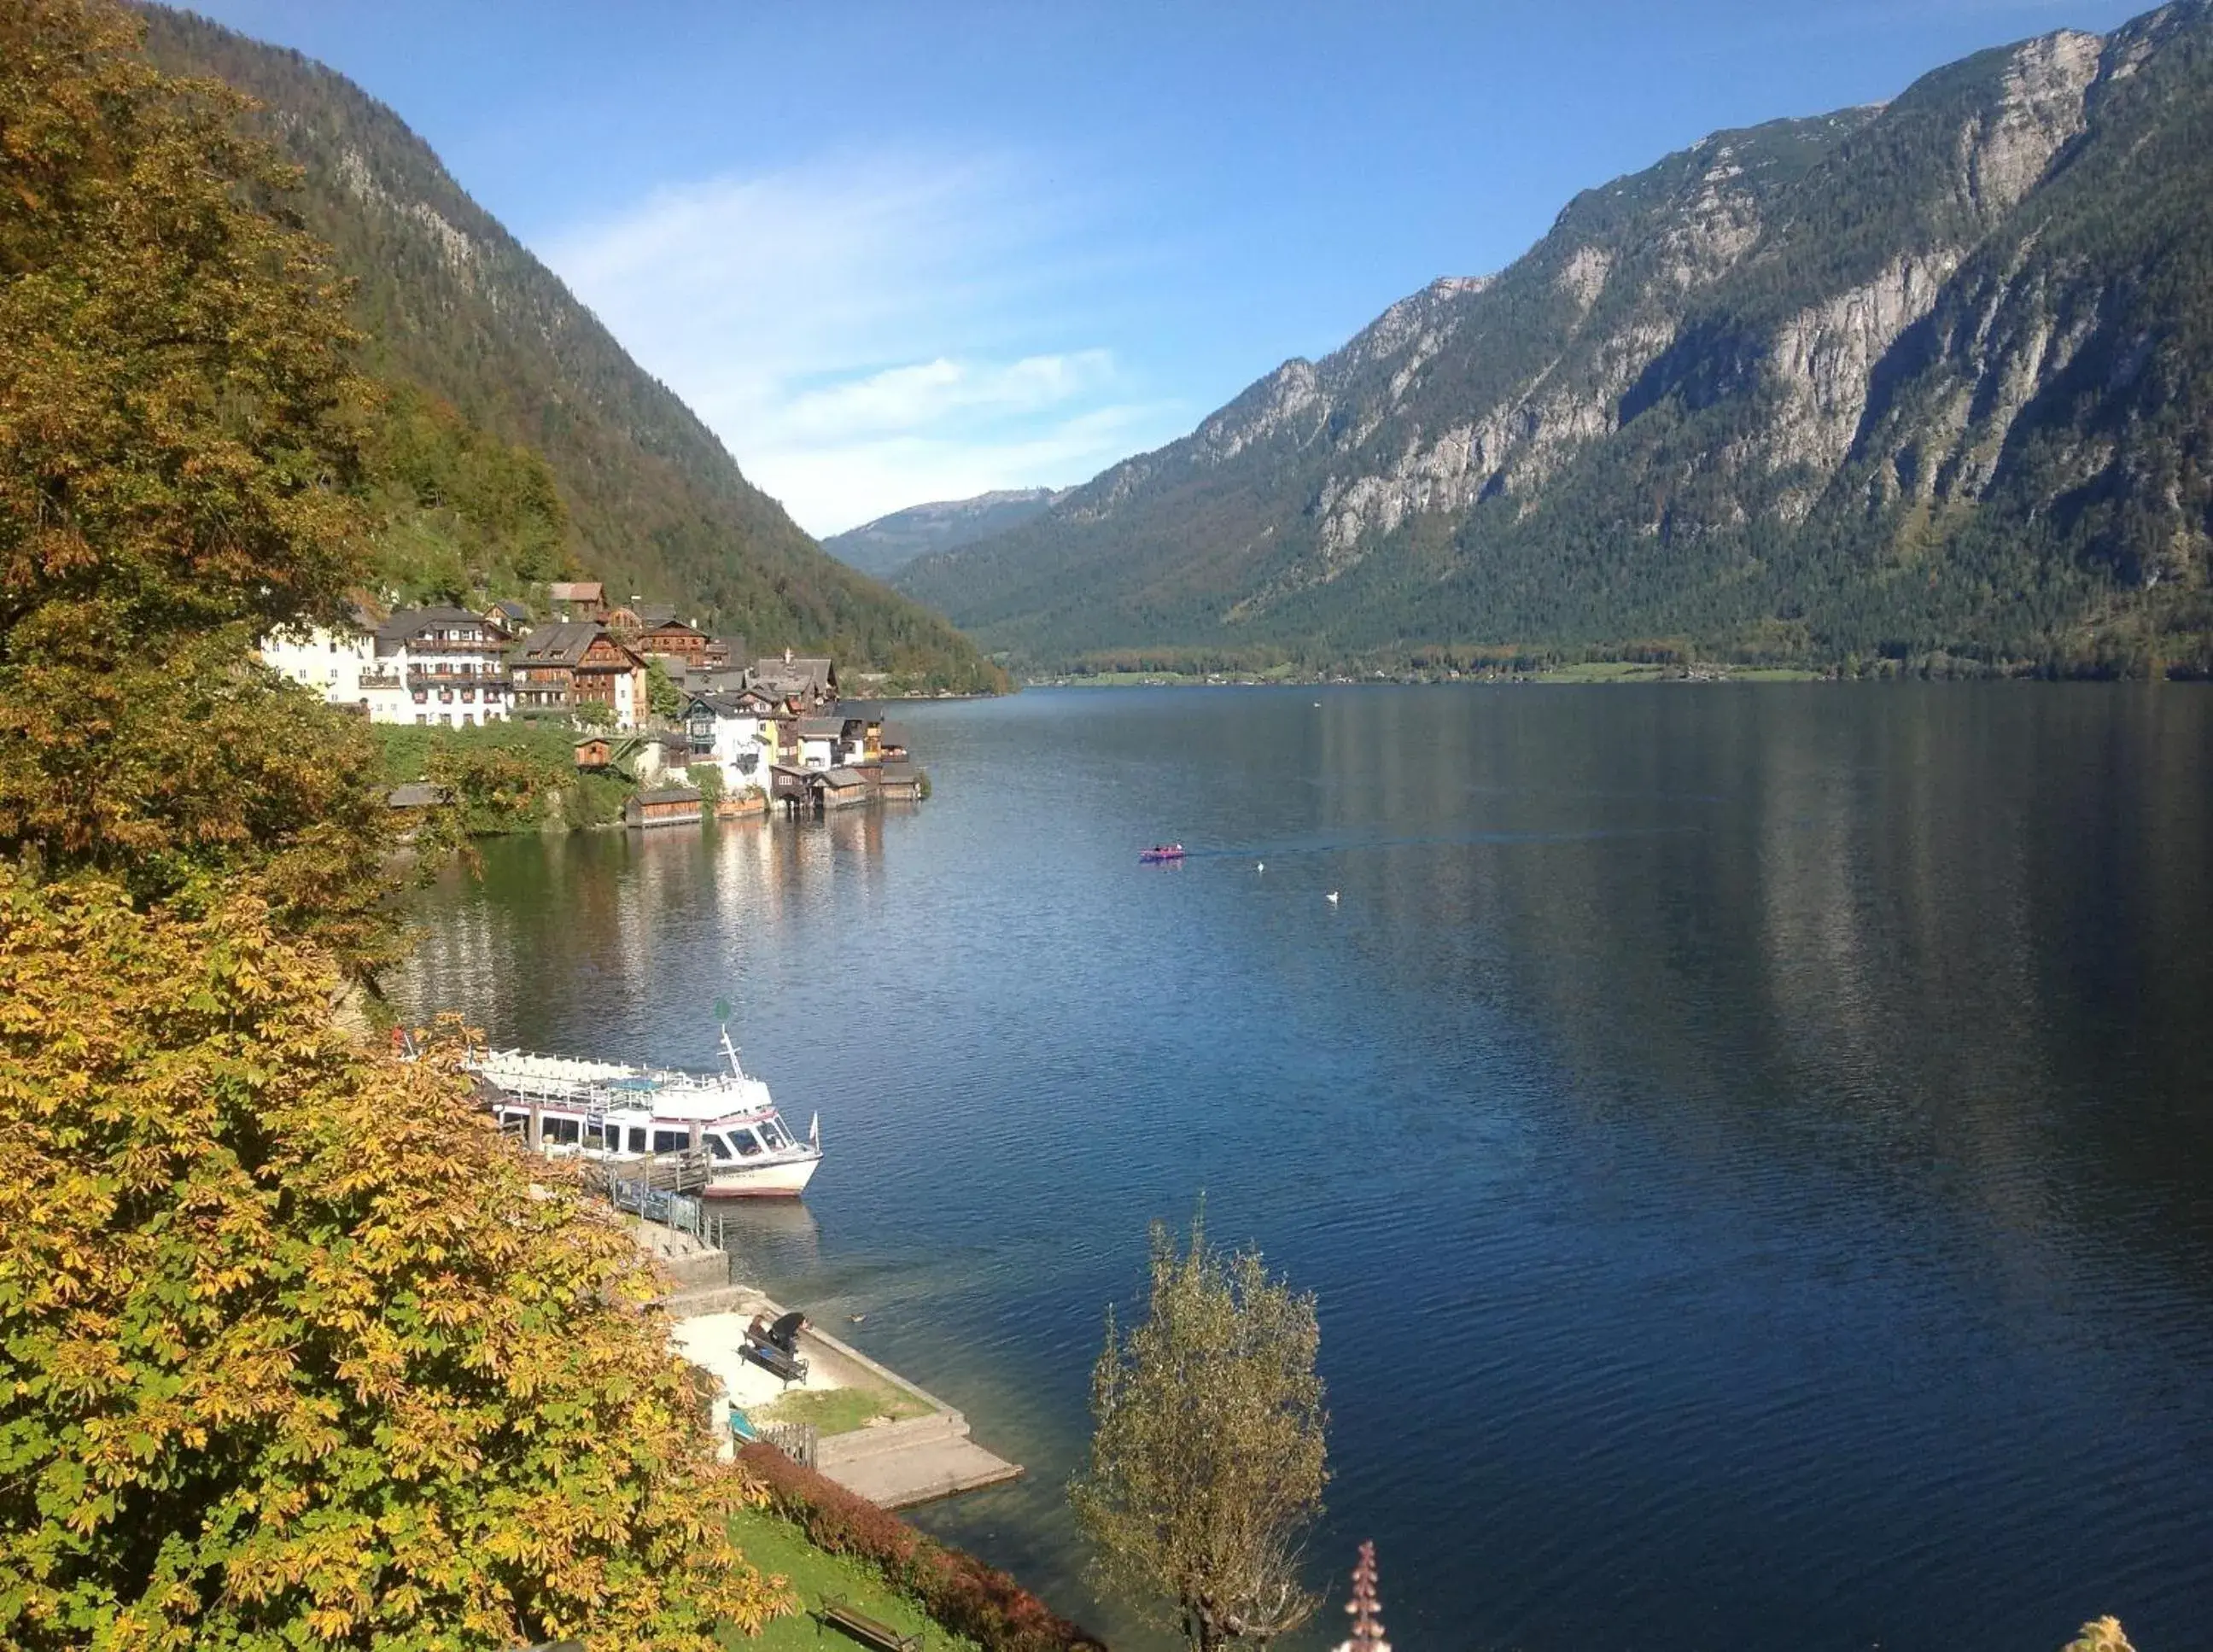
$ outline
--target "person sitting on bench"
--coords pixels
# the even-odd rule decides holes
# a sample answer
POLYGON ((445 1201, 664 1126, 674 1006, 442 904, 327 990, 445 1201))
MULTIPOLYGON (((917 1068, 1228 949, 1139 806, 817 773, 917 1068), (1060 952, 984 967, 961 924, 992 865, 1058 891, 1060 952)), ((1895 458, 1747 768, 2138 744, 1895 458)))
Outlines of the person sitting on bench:
POLYGON ((783 1314, 770 1326, 765 1333, 765 1339, 787 1354, 796 1355, 797 1351, 796 1343, 797 1333, 809 1324, 802 1313, 794 1311, 783 1314))

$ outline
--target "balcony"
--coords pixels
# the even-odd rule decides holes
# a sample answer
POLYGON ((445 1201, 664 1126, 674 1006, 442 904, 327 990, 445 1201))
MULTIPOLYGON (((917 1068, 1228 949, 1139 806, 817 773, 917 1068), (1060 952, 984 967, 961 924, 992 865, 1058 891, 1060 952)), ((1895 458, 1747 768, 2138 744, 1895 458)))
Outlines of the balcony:
POLYGON ((505 670, 444 668, 428 668, 411 667, 407 673, 407 686, 412 689, 472 687, 505 688, 510 680, 505 670))

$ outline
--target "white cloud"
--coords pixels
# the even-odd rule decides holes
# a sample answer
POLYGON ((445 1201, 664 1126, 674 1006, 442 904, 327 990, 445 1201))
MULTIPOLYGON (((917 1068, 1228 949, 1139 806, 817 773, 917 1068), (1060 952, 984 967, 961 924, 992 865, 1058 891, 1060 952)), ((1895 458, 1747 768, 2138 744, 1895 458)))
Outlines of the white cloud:
POLYGON ((717 433, 754 481, 781 499, 811 532, 829 533, 906 504, 1003 487, 1081 480, 1131 450, 1170 436, 1180 411, 1146 400, 1088 328, 1087 293, 1111 273, 1079 251, 1083 215, 1065 197, 1004 159, 843 156, 758 178, 728 178, 657 191, 626 213, 558 236, 546 258, 646 369, 672 386, 717 433))

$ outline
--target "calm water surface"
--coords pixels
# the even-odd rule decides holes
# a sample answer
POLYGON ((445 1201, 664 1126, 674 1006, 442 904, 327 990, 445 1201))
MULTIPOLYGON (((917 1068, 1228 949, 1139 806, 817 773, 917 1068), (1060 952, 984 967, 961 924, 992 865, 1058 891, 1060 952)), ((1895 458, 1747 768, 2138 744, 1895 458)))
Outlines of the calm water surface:
POLYGON ((805 1206, 752 1216, 753 1267, 777 1294, 957 1404, 1030 1478, 922 1516, 1126 1643, 1128 1614, 1088 1596, 1061 1490, 1084 1448, 1086 1383, 1105 1304, 1137 1289, 1148 1219, 1185 1219, 1202 1189, 1216 1236, 1252 1242, 1320 1300, 1334 1474, 1315 1572, 1339 1574, 1363 1536, 1377 1539, 1392 1639, 1403 1649, 2056 1648, 2086 1615, 2114 1611, 2156 1652, 2213 1643, 2213 695, 2193 688, 1806 686, 1715 688, 1088 692, 901 710, 937 790, 927 805, 788 825, 494 843, 481 885, 454 878, 424 902, 424 945, 397 990, 411 1009, 459 1008, 502 1040, 580 1054, 710 1065, 717 997, 733 999, 747 1058, 801 1124, 818 1107, 830 1156, 805 1206), (1138 847, 1172 836, 1196 851, 1181 869, 1139 868, 1138 847))

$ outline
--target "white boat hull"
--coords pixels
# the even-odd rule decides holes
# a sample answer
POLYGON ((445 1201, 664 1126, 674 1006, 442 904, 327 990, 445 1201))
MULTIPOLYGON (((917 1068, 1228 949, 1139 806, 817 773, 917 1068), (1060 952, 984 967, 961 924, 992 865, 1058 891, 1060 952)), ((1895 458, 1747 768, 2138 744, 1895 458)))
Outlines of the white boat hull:
POLYGON ((822 1161, 818 1155, 729 1170, 716 1168, 711 1174, 703 1196, 712 1200, 763 1198, 796 1198, 802 1194, 822 1161))

